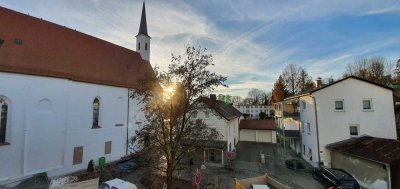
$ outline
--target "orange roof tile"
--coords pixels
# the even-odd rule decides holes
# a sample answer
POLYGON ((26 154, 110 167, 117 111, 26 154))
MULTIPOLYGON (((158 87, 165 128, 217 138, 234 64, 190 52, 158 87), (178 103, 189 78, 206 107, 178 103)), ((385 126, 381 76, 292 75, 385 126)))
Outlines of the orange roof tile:
POLYGON ((111 43, 53 23, 0 7, 0 39, 5 41, 0 47, 0 71, 34 75, 64 78, 78 81, 122 87, 135 87, 137 80, 142 77, 147 72, 152 71, 151 65, 148 61, 142 60, 139 53, 111 43), (15 44, 16 39, 22 40, 22 44, 15 44))

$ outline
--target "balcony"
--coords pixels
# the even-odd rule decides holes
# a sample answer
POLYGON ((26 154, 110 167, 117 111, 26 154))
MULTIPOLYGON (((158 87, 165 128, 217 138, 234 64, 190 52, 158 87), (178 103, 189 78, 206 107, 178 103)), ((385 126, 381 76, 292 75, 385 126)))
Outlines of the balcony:
POLYGON ((284 118, 290 118, 299 119, 300 115, 301 114, 297 111, 283 111, 283 114, 284 118))
POLYGON ((283 130, 282 128, 277 127, 276 130, 279 134, 285 137, 290 138, 300 138, 300 130, 286 130, 288 129, 283 130))

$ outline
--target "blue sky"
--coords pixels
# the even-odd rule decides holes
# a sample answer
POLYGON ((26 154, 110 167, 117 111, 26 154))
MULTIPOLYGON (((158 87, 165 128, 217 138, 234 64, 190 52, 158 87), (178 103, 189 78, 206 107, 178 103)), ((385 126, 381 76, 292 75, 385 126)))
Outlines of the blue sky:
MULTIPOLYGON (((228 77, 229 88, 220 88, 216 92, 245 97, 249 89, 258 88, 268 91, 272 89, 273 84, 286 65, 290 63, 298 64, 307 70, 313 77, 340 77, 347 64, 365 56, 384 56, 390 61, 394 61, 400 58, 400 0, 338 0, 334 1, 318 0, 311 1, 307 0, 285 1, 281 0, 254 0, 250 1, 238 0, 146 0, 146 8, 149 34, 152 38, 151 45, 151 64, 164 68, 169 64, 171 53, 180 54, 187 43, 206 47, 213 56, 216 65, 212 70, 228 77)), ((0 0, 0 5, 21 12, 50 21, 134 50, 136 41, 134 37, 138 31, 142 0, 136 0, 0 0)))

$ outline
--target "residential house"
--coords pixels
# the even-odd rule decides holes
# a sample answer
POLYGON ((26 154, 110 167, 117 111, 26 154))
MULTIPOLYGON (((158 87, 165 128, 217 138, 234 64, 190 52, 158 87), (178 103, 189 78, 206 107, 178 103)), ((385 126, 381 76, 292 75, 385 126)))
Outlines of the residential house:
POLYGON ((283 101, 276 104, 276 119, 278 130, 278 136, 281 142, 288 145, 292 149, 298 153, 313 166, 320 164, 331 167, 330 152, 325 145, 363 135, 369 135, 375 137, 391 139, 396 139, 396 133, 393 98, 392 88, 356 77, 350 76, 324 86, 319 85, 316 89, 294 96, 287 98, 283 101))
POLYGON ((271 143, 276 143, 276 130, 275 121, 273 120, 243 120, 240 122, 239 129, 239 140, 242 141, 252 142, 271 143))
POLYGON ((204 97, 200 97, 199 100, 203 104, 204 110, 195 112, 191 119, 200 119, 204 121, 208 126, 216 129, 220 133, 222 138, 218 141, 205 141, 203 145, 203 161, 210 163, 224 164, 226 159, 226 152, 231 152, 235 150, 235 146, 239 140, 239 124, 243 117, 241 113, 235 108, 230 104, 216 99, 216 95, 212 94, 210 98, 204 97))
POLYGON ((252 105, 241 104, 237 105, 234 105, 235 108, 239 110, 242 114, 248 114, 250 119, 260 119, 259 114, 262 112, 267 113, 265 114, 269 117, 271 116, 270 111, 271 109, 269 105, 252 105))
POLYGON ((365 136, 355 137, 328 145, 325 147, 331 151, 331 167, 343 169, 352 175, 359 183, 363 188, 384 189, 400 188, 400 141, 393 139, 378 138, 364 135, 365 136))
POLYGON ((143 4, 141 24, 137 38, 137 52, 53 23, 5 8, 0 7, 0 70, 0 105, 1 109, 0 132, 0 182, 4 183, 29 177, 37 173, 46 172, 50 177, 86 169, 90 160, 97 162, 100 157, 108 162, 117 160, 128 153, 127 139, 133 135, 145 118, 137 101, 130 98, 130 90, 136 87, 138 79, 143 77, 145 72, 152 72, 149 57, 150 45, 145 16, 145 9, 143 4))

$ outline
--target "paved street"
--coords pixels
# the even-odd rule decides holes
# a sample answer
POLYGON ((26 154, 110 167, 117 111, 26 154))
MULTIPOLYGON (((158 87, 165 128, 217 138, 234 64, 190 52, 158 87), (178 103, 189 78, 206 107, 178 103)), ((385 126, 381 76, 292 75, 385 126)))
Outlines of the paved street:
MULTIPOLYGON (((237 168, 241 167, 245 168, 252 164, 260 164, 260 153, 265 154, 266 161, 266 165, 262 166, 266 170, 261 170, 261 172, 267 172, 271 176, 276 178, 282 182, 297 189, 323 189, 323 186, 312 178, 310 170, 304 170, 296 171, 286 168, 284 161, 287 159, 294 159, 292 158, 301 159, 288 149, 285 154, 283 148, 277 145, 273 144, 260 143, 244 142, 239 142, 238 147, 238 151, 237 168), (245 166, 240 166, 242 164, 245 166)), ((303 165, 309 166, 305 161, 303 165)))

